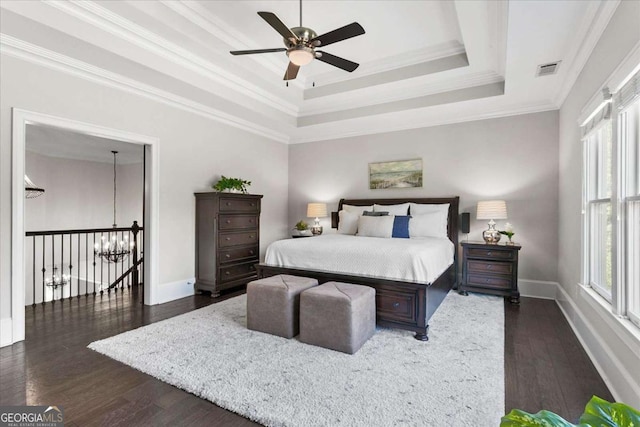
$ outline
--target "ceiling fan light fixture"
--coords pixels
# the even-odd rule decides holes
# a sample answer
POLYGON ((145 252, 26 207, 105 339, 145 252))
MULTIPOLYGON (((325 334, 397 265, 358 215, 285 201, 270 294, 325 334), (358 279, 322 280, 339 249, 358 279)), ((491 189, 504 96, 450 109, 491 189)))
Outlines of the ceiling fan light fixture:
POLYGON ((315 54, 313 49, 306 46, 297 46, 287 51, 287 55, 292 63, 296 65, 301 66, 308 64, 315 58, 315 54))

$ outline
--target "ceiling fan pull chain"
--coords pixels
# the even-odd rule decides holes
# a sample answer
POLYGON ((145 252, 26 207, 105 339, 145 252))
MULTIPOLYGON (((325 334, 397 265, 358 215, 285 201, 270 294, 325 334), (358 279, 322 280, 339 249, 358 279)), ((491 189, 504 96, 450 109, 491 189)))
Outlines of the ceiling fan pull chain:
POLYGON ((300 7, 299 6, 300 13, 300 25, 298 26, 302 27, 302 0, 299 1, 300 7))

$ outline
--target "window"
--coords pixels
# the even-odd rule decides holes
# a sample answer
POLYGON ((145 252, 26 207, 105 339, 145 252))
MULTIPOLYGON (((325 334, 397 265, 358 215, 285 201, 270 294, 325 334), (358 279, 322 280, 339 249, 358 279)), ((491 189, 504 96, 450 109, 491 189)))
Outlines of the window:
POLYGON ((603 102, 582 122, 584 154, 583 199, 584 203, 583 238, 583 283, 597 292, 611 304, 614 313, 628 318, 640 328, 640 86, 640 72, 636 72, 612 97, 605 89, 603 102))

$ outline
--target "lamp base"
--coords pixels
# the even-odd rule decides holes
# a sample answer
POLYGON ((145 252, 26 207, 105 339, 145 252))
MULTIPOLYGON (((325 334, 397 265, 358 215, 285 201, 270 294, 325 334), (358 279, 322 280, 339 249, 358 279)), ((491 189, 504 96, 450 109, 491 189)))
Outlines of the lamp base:
POLYGON ((315 235, 321 235, 323 231, 323 227, 321 226, 313 226, 311 229, 312 234, 315 235))
POLYGON ((498 230, 495 229, 495 223, 492 219, 489 224, 489 228, 483 232, 483 238, 487 244, 496 244, 500 241, 501 237, 501 235, 498 230))

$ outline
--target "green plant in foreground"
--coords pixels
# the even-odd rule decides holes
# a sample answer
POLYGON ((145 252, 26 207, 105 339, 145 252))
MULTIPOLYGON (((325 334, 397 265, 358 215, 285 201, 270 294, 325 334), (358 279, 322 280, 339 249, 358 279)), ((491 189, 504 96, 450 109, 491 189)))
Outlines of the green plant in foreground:
POLYGON ((304 220, 303 222, 302 220, 297 223, 296 222, 295 228, 300 231, 306 230, 308 229, 308 225, 304 220))
POLYGON ((222 192, 222 191, 230 189, 239 191, 247 195, 247 186, 251 185, 251 181, 244 180, 239 178, 233 178, 225 177, 223 174, 216 184, 211 187, 215 190, 222 192))
POLYGON ((531 414, 521 410, 515 409, 502 418, 500 427, 633 427, 640 426, 640 412, 629 406, 623 403, 611 403, 594 395, 587 404, 578 424, 574 424, 570 423, 551 411, 542 410, 535 414, 531 414))

